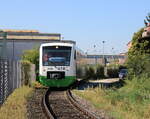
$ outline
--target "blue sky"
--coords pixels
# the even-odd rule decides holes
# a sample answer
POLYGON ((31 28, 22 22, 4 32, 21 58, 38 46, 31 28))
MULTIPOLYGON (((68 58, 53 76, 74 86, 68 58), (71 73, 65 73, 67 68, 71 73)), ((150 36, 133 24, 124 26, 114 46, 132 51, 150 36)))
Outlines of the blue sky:
POLYGON ((102 50, 103 46, 102 41, 106 41, 105 44, 105 53, 109 54, 114 53, 126 52, 126 45, 132 38, 133 33, 145 25, 143 21, 148 12, 150 12, 150 0, 90 0, 0 0, 0 29, 35 29, 40 31, 40 32, 61 33, 65 40, 72 40, 76 41, 79 48, 90 53, 95 53, 102 54, 102 50), (94 49, 93 45, 96 45, 96 48, 94 49), (112 51, 112 47, 115 49, 112 51))

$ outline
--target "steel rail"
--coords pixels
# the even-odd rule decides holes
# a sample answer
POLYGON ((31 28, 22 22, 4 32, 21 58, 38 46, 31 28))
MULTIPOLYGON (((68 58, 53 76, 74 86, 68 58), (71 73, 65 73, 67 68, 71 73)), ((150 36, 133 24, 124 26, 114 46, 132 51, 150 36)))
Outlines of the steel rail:
POLYGON ((82 105, 78 103, 72 95, 71 91, 70 90, 66 90, 68 91, 66 92, 68 100, 72 103, 70 104, 74 104, 72 105, 77 108, 79 110, 86 115, 91 119, 101 119, 95 115, 95 114, 90 112, 90 111, 86 109, 82 106, 80 106, 82 105))
POLYGON ((42 102, 43 110, 45 113, 48 119, 56 119, 56 118, 53 111, 52 110, 49 104, 49 97, 51 90, 50 92, 50 87, 46 92, 44 96, 43 97, 42 102))
MULTIPOLYGON (((92 113, 80 105, 75 99, 72 95, 71 91, 69 90, 66 91, 67 98, 69 101, 73 106, 74 107, 78 110, 82 112, 83 114, 87 116, 91 119, 101 119, 98 117, 93 113, 92 113)), ((57 119, 57 117, 54 112, 52 108, 50 107, 49 100, 49 96, 51 92, 49 88, 46 93, 43 97, 43 98, 42 102, 44 111, 48 119, 57 119)))

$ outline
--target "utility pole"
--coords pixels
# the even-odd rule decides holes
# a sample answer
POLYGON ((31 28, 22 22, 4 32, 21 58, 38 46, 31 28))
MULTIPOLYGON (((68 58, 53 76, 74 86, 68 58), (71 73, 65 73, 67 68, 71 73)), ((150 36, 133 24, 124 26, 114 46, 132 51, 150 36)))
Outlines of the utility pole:
POLYGON ((105 51, 104 53, 104 47, 105 41, 102 41, 103 45, 103 58, 104 70, 104 75, 107 76, 107 69, 106 65, 105 54, 104 55, 105 51))
POLYGON ((112 62, 115 63, 114 54, 114 47, 112 47, 112 62))
MULTIPOLYGON (((95 57, 95 64, 97 64, 96 52, 96 51, 95 49, 94 51, 95 57)), ((97 48, 96 47, 96 45, 94 45, 94 49, 97 48)))
POLYGON ((103 61, 104 67, 106 65, 104 53, 104 45, 105 41, 102 41, 103 45, 103 61))

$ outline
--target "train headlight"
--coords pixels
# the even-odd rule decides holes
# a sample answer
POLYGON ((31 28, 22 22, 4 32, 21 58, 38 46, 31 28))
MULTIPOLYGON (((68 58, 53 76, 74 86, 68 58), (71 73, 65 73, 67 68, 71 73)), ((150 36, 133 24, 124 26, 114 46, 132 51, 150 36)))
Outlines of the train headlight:
POLYGON ((69 71, 71 69, 68 67, 66 67, 66 70, 69 71))
POLYGON ((61 69, 65 70, 67 68, 64 67, 61 69))

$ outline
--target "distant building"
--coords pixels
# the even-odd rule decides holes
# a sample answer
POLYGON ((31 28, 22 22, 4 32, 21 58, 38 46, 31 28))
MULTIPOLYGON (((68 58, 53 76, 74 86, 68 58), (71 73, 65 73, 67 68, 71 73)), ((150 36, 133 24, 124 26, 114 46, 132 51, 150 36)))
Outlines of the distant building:
MULTIPOLYGON (((39 31, 35 30, 9 30, 3 29, 1 30, 0 31, 0 45, 2 46, 4 39, 4 37, 6 38, 6 49, 2 52, 6 52, 5 53, 9 59, 14 59, 18 60, 20 59, 23 52, 25 50, 31 49, 35 47, 39 47, 41 43, 46 43, 50 42, 59 41, 61 40, 61 34, 57 33, 40 33, 39 31), (6 36, 4 36, 4 34, 5 33, 6 36)), ((0 50, 2 51, 2 47, 0 50)))
MULTIPOLYGON (((37 30, 16 30, 2 29, 1 31, 0 29, 0 33, 4 32, 7 33, 7 40, 43 40, 41 41, 46 40, 60 40, 61 36, 60 34, 56 33, 41 33, 37 30)), ((0 35, 0 39, 3 39, 2 35, 0 35)))
POLYGON ((124 64, 127 58, 127 53, 120 53, 119 56, 124 56, 119 58, 118 59, 118 64, 124 64))
POLYGON ((128 51, 130 49, 132 45, 132 41, 129 41, 127 44, 128 51))
POLYGON ((106 64, 113 64, 114 63, 119 64, 123 64, 124 63, 126 59, 126 55, 122 55, 118 54, 120 55, 103 55, 105 56, 101 55, 87 55, 81 58, 80 59, 80 64, 103 64, 103 56, 105 59, 106 64))

